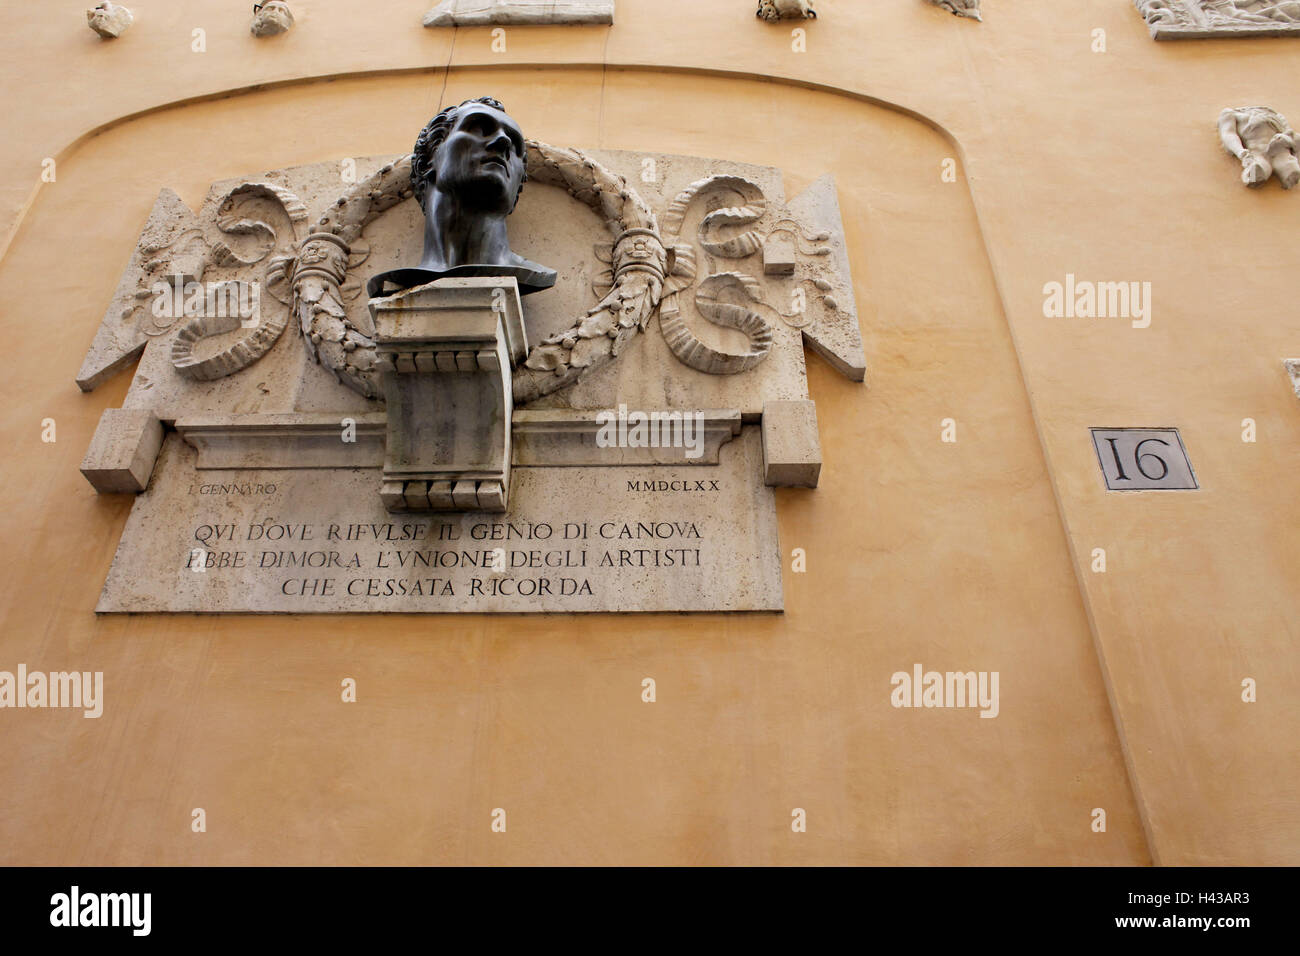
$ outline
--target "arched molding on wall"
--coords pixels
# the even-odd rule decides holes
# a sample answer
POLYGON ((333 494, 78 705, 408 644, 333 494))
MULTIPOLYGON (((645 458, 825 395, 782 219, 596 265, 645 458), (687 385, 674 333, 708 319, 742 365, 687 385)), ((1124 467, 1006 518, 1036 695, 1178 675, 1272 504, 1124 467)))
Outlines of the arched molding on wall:
MULTIPOLYGON (((459 66, 434 66, 338 72, 255 84, 169 101, 118 116, 89 128, 60 148, 53 158, 60 164, 72 160, 84 143, 138 120, 196 105, 272 91, 312 86, 331 82, 456 74, 588 71, 598 76, 603 72, 641 73, 768 84, 835 96, 853 104, 892 112, 934 131, 948 146, 959 163, 970 198, 985 260, 993 281, 998 304, 1014 351, 1021 382, 1032 417, 1039 449, 1043 458, 1064 540, 1070 541, 1070 530, 1037 403, 1027 384, 1024 358, 1014 323, 1009 320, 1004 278, 994 257, 976 180, 971 178, 967 153, 959 139, 941 122, 914 107, 844 87, 785 76, 749 71, 642 64, 606 64, 587 62, 514 62, 507 64, 482 63, 459 66)), ((1148 807, 1143 799, 1089 596, 1083 575, 1087 572, 1074 548, 1067 547, 1074 570, 1080 601, 1085 610, 1116 731, 1124 757, 1130 787, 1137 805, 1148 849, 1158 861, 1159 855, 1151 828, 1148 807)), ((41 193, 38 181, 0 245, 0 261, 6 256, 41 193)))
MULTIPOLYGON (((943 124, 913 107, 839 86, 760 72, 629 63, 625 64, 607 64, 584 62, 514 62, 507 64, 484 63, 450 67, 444 66, 414 67, 338 72, 239 86, 159 103, 144 109, 127 112, 86 129, 51 155, 57 165, 71 158, 83 144, 128 123, 177 109, 275 90, 283 90, 345 80, 349 81, 426 75, 532 71, 643 72, 767 83, 843 97, 858 103, 892 111, 918 122, 942 136, 953 148, 964 170, 967 166, 967 159, 959 141, 943 124)), ((4 258, 39 196, 43 183, 37 180, 0 244, 0 261, 4 258)))

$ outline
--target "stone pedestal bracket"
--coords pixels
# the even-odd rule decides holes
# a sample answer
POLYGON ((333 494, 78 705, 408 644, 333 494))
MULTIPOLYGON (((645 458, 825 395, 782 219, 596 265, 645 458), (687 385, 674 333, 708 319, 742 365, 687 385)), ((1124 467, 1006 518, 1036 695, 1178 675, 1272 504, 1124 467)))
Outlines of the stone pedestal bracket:
POLYGON ((387 404, 387 429, 381 497, 388 511, 505 511, 508 503, 511 454, 512 369, 526 358, 528 349, 517 282, 513 277, 446 278, 369 302, 376 333, 377 368, 387 404))

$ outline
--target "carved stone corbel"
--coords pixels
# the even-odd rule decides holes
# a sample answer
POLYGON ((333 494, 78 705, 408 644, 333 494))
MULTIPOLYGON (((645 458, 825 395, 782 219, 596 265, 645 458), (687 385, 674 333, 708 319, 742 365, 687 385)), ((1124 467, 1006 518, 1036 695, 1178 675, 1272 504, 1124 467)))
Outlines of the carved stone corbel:
POLYGON ((445 278, 368 302, 375 329, 377 368, 387 407, 387 435, 381 497, 388 511, 505 511, 509 498, 513 401, 512 371, 529 354, 517 279, 508 276, 445 278))

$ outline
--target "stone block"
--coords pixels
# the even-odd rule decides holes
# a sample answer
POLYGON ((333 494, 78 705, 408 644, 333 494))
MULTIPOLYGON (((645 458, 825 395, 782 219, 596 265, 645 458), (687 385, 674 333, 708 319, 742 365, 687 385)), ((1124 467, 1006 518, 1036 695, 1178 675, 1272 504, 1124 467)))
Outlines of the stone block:
POLYGON ((763 258, 764 274, 771 276, 790 276, 794 274, 796 265, 796 254, 794 244, 790 239, 775 239, 770 236, 763 246, 763 258))
POLYGON ((430 481, 428 494, 429 506, 431 510, 440 511, 450 511, 455 507, 452 495, 452 485, 451 481, 430 481))
POLYGON ((762 418, 762 436, 764 463, 764 480, 767 485, 779 487, 817 487, 822 460, 818 431, 815 403, 810 400, 768 402, 764 404, 762 418))
POLYGON ((405 483, 401 481, 384 481, 381 483, 380 496, 381 500, 388 511, 401 511, 406 509, 405 488, 405 483))
POLYGON ((425 481, 411 481, 405 483, 404 492, 404 500, 407 509, 419 511, 428 510, 428 491, 429 483, 425 481))
POLYGON ((502 482, 493 480, 486 480, 478 483, 477 494, 478 506, 480 510, 490 512, 504 512, 506 507, 506 498, 502 482))
POLYGON ((147 487, 163 440, 162 422, 147 409, 110 409, 104 411, 81 465, 81 472, 99 493, 140 493, 147 487))
POLYGON ((453 505, 458 510, 472 511, 478 509, 477 492, 477 486, 474 480, 459 480, 454 483, 452 490, 453 505))

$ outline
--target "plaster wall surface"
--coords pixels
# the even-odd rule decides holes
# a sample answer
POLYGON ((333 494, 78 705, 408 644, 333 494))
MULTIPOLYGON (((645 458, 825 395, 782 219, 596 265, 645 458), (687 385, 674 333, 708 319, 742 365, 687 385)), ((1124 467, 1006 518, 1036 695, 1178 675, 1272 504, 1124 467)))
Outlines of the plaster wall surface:
POLYGON ((16 355, 4 382, 0 435, 10 456, 0 478, 0 668, 104 670, 105 712, 97 721, 66 711, 5 711, 0 729, 0 861, 52 863, 1295 863, 1300 854, 1298 631, 1300 410, 1280 363, 1300 351, 1289 228, 1296 199, 1275 185, 1249 192, 1218 146, 1213 122, 1223 106, 1262 102, 1300 119, 1300 47, 1287 38, 1155 44, 1128 0, 1026 6, 988 0, 980 25, 911 0, 820 0, 818 21, 773 26, 754 19, 751 3, 621 0, 614 27, 511 28, 495 54, 488 29, 422 30, 422 4, 293 2, 297 26, 269 41, 248 36, 246 5, 138 0, 132 30, 106 43, 84 28, 84 4, 8 5, 0 68, 9 95, 0 158, 0 317, 16 355), (96 496, 76 469, 102 409, 122 404, 127 374, 84 396, 72 380, 160 186, 197 205, 211 181, 277 167, 409 150, 415 131, 442 105, 487 92, 502 99, 530 136, 560 145, 710 156, 781 167, 790 197, 825 171, 836 175, 866 347, 869 389, 808 358, 824 459, 819 489, 778 491, 787 609, 783 616, 426 617, 95 617, 92 612, 131 500, 96 496), (1202 487, 1194 493, 1107 494, 1088 433, 1089 426, 1178 426, 1202 487), (929 669, 1000 671, 1001 714, 891 708, 889 675, 919 662, 929 669), (1153 321, 1044 318, 1043 285, 1066 278, 1152 282, 1153 321), (508 809, 508 834, 489 832, 492 808, 508 809), (57 160, 57 182, 37 186, 44 157, 57 160), (358 703, 339 702, 342 678, 357 679, 358 703), (808 573, 789 573, 790 549, 808 553, 808 573), (189 832, 193 807, 208 811, 208 833, 189 832), (790 832, 793 807, 809 811, 808 833, 790 832), (1259 681, 1259 702, 1240 701, 1245 677, 1259 681), (657 680, 658 702, 641 702, 642 678, 657 680), (1107 573, 1091 572, 1093 548, 1107 550, 1107 573), (57 442, 39 441, 44 418, 57 421, 57 442), (1257 421, 1258 442, 1240 440, 1246 417, 1257 421), (806 53, 791 50, 793 27, 806 30, 806 53), (1105 834, 1090 828, 1096 807, 1108 811, 1105 834), (192 52, 194 28, 206 30, 206 53, 192 52), (959 440, 939 441, 947 417, 959 440))

